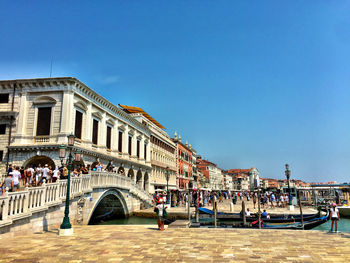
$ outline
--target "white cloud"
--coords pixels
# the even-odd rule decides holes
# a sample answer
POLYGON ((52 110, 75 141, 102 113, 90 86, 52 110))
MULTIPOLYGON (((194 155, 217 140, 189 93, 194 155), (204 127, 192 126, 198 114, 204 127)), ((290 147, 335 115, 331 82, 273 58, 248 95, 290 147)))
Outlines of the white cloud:
POLYGON ((113 84, 118 82, 120 78, 121 77, 117 75, 113 75, 111 76, 107 76, 103 78, 102 78, 101 82, 104 84, 113 84))

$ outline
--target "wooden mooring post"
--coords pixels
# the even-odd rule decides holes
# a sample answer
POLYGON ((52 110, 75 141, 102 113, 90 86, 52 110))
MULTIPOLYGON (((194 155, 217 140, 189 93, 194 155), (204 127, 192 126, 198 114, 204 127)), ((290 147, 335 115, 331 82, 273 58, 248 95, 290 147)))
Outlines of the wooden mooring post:
POLYGON ((300 210, 301 222, 303 228, 304 230, 304 224, 303 215, 302 208, 301 199, 300 190, 298 190, 298 201, 300 210))
POLYGON ((244 227, 246 224, 246 220, 245 205, 245 201, 242 201, 242 209, 243 223, 244 227))
POLYGON ((258 203, 258 219, 259 229, 261 229, 261 211, 260 207, 261 201, 260 194, 260 190, 258 187, 258 199, 257 197, 258 203))

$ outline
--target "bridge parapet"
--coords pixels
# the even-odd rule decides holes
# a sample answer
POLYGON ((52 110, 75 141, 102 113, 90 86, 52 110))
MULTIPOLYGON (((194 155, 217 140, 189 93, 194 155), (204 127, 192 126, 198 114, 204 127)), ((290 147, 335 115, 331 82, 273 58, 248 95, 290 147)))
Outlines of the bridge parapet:
MULTIPOLYGON (((67 180, 60 180, 55 183, 43 183, 43 185, 38 187, 26 187, 24 191, 14 192, 7 192, 7 190, 3 196, 0 196, 0 227, 11 225, 15 220, 22 219, 29 217, 34 213, 41 212, 49 209, 50 207, 60 205, 65 201, 66 197, 67 180)), ((134 195, 147 204, 151 205, 152 201, 151 196, 144 189, 140 189, 137 184, 133 182, 130 178, 115 173, 99 172, 93 172, 90 174, 71 178, 70 200, 76 197, 82 196, 86 193, 92 192, 98 188, 117 188, 129 191, 129 193, 134 195)))

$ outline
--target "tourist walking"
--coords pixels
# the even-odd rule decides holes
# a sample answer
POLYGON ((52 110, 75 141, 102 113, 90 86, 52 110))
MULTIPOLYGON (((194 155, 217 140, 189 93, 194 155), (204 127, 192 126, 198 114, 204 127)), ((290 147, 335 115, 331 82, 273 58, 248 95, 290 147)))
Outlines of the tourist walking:
POLYGON ((28 167, 25 171, 26 183, 29 183, 27 184, 32 185, 33 181, 33 177, 34 173, 33 165, 30 165, 29 168, 28 167))
POLYGON ((20 181, 19 181, 21 177, 20 170, 19 172, 19 168, 17 165, 12 172, 11 171, 13 182, 13 191, 19 191, 20 187, 20 181))
POLYGON ((256 193, 253 193, 253 197, 252 195, 254 209, 256 209, 257 195, 256 193))
POLYGON ((332 203, 330 211, 331 215, 330 214, 331 218, 331 228, 330 232, 333 232, 333 227, 335 224, 335 232, 339 232, 337 230, 337 222, 340 218, 339 211, 337 207, 336 208, 336 203, 332 203))
POLYGON ((280 205, 283 209, 285 207, 284 204, 284 197, 282 193, 280 196, 280 205))
POLYGON ((13 192, 14 190, 14 185, 12 175, 10 172, 5 179, 3 185, 3 190, 6 190, 7 187, 9 192, 13 192))
POLYGON ((60 176, 60 172, 58 167, 56 164, 55 170, 53 172, 53 176, 52 177, 53 183, 55 183, 59 177, 60 176))
POLYGON ((165 220, 164 216, 166 212, 166 206, 164 206, 163 200, 161 197, 158 201, 158 203, 155 209, 155 211, 157 214, 157 218, 158 228, 160 231, 164 231, 164 220, 165 220))
POLYGON ((19 171, 21 176, 21 178, 22 186, 25 187, 26 183, 26 179, 24 167, 22 166, 19 171))

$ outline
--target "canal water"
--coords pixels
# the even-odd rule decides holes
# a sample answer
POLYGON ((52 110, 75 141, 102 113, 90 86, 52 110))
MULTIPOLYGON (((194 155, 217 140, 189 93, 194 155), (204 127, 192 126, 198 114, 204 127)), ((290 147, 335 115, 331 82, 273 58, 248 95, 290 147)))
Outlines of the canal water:
POLYGON ((153 224, 157 224, 157 219, 153 218, 139 217, 135 216, 131 216, 127 218, 122 218, 114 219, 106 221, 98 222, 100 223, 94 223, 97 225, 142 225, 153 224))
MULTIPOLYGON (((349 232, 350 234, 350 218, 341 218, 338 222, 338 231, 341 232, 349 232)), ((330 220, 325 223, 311 230, 315 230, 328 231, 331 229, 331 220, 330 220)))

